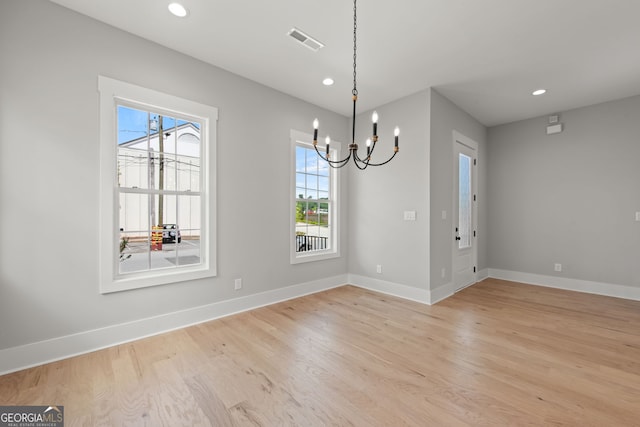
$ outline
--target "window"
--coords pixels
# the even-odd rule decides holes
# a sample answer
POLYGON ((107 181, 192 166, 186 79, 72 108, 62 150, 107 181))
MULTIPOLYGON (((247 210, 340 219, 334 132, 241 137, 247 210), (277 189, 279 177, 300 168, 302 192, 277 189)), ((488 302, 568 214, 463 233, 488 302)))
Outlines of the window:
POLYGON ((459 176, 458 182, 459 186, 458 195, 459 199, 458 204, 458 220, 459 228, 458 233, 459 237, 458 244, 458 249, 464 249, 471 246, 472 211, 471 169, 472 158, 462 153, 459 153, 459 166, 458 170, 459 176))
POLYGON ((105 293, 207 277, 215 275, 215 221, 211 218, 215 204, 215 144, 217 109, 204 105, 101 76, 99 80, 100 102, 101 203, 100 236, 100 291, 105 293))
MULTIPOLYGON (((313 136, 292 130, 291 135, 293 151, 291 213, 291 262, 296 263, 339 257, 338 238, 338 209, 337 204, 338 196, 338 175, 337 170, 332 168, 318 156, 311 142, 313 136)), ((330 156, 336 160, 339 156, 339 143, 332 142, 330 156)), ((321 150, 324 154, 325 145, 321 150)))

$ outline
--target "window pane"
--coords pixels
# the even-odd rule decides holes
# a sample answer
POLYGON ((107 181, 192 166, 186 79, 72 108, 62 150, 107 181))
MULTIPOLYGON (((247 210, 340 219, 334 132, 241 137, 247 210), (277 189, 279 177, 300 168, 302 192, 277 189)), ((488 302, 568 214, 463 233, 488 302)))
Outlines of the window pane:
POLYGON ((200 124, 195 122, 188 122, 179 120, 176 127, 177 141, 176 151, 178 156, 177 157, 176 171, 179 191, 200 191, 200 158, 201 154, 200 137, 200 124))
POLYGON ((148 239, 148 234, 136 232, 121 232, 119 240, 119 266, 118 271, 120 274, 141 271, 149 270, 149 257, 150 243, 148 239))
POLYGON ((179 244, 178 265, 188 265, 201 263, 200 255, 201 251, 200 237, 201 235, 201 201, 200 196, 179 196, 178 203, 179 215, 178 215, 181 238, 181 243, 179 244))
POLYGON ((296 231, 298 228, 299 224, 303 224, 304 219, 304 215, 306 204, 305 202, 298 202, 297 201, 295 210, 296 226, 296 231))
POLYGON ((317 190, 318 188, 318 179, 317 175, 307 174, 306 179, 306 185, 307 189, 317 190))
POLYGON ((166 242, 165 237, 165 231, 161 228, 156 228, 155 233, 161 233, 162 244, 161 247, 151 251, 150 255, 151 269, 172 268, 176 266, 177 251, 176 250, 175 244, 166 242))
MULTIPOLYGON (((319 162, 318 169, 318 175, 322 176, 329 177, 330 170, 330 166, 325 162, 319 162)), ((332 154, 333 157, 336 154, 332 154)))
POLYGON ((320 202, 319 205, 318 211, 319 217, 319 223, 321 226, 328 227, 329 225, 329 216, 330 212, 329 207, 329 203, 324 203, 320 202))
POLYGON ((177 189, 179 191, 185 191, 200 192, 200 159, 188 156, 178 156, 176 163, 177 189))
POLYGON ((200 133, 199 124, 191 122, 187 123, 186 123, 175 129, 177 134, 178 134, 176 154, 196 158, 200 158, 200 133))
POLYGON ((201 222, 201 203, 200 196, 179 196, 178 201, 178 222, 182 235, 199 239, 200 238, 201 222))
POLYGON ((164 116, 161 114, 151 112, 149 124, 150 128, 149 149, 159 153, 175 154, 176 150, 175 135, 175 131, 173 128, 175 122, 175 118, 164 116))
POLYGON ((305 151, 305 155, 306 159, 305 164, 307 172, 312 172, 317 171, 318 167, 318 157, 316 152, 315 154, 315 150, 311 149, 306 149, 305 151))
POLYGON ((119 228, 120 232, 119 243, 119 267, 118 271, 122 273, 147 270, 149 269, 149 252, 150 248, 149 235, 149 196, 142 194, 129 194, 121 193, 119 198, 120 212, 119 219, 119 228))
POLYGON ((305 155, 306 150, 304 147, 296 146, 296 172, 303 172, 306 170, 305 155))
MULTIPOLYGON (((306 174, 302 173, 296 173, 296 187, 301 188, 307 187, 306 186, 306 174)), ((301 192, 297 192, 297 194, 300 194, 305 192, 303 191, 301 192)))
POLYGON ((460 249, 471 247, 472 206, 471 181, 471 158, 461 153, 459 155, 459 210, 458 214, 459 234, 460 239, 458 244, 460 249))
POLYGON ((119 198, 119 230, 128 233, 138 232, 143 237, 147 237, 150 228, 149 223, 149 197, 145 194, 134 194, 120 193, 119 198))
POLYGON ((119 187, 148 189, 148 177, 150 161, 148 151, 139 149, 120 146, 118 150, 117 168, 118 185, 119 187))
POLYGON ((117 124, 118 168, 117 172, 118 176, 118 184, 121 187, 136 188, 148 188, 148 170, 149 160, 148 155, 149 117, 148 112, 120 105, 117 108, 117 124))
POLYGON ((129 107, 118 105, 117 110, 117 146, 130 147, 147 150, 147 137, 149 134, 149 117, 147 112, 129 107))
POLYGON ((156 218, 153 224, 155 225, 176 224, 178 211, 177 208, 177 195, 158 194, 154 198, 156 202, 154 206, 155 211, 152 211, 152 219, 156 218))
POLYGON ((160 156, 161 164, 160 162, 158 185, 157 189, 164 190, 176 190, 176 157, 173 155, 165 154, 160 156))
POLYGON ((320 191, 323 191, 328 193, 329 189, 329 178, 327 177, 320 177, 318 181, 318 187, 320 191))

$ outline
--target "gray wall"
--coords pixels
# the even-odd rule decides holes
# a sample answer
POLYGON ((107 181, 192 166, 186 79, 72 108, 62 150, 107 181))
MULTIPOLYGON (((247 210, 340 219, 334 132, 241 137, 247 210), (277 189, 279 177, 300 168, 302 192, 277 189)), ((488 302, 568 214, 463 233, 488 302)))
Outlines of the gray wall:
MULTIPOLYGON (((289 133, 291 128, 310 132, 312 118, 319 117, 324 130, 340 141, 347 141, 347 119, 70 11, 44 0, 2 2, 0 17, 0 326, 0 349, 107 326, 341 274, 348 272, 346 258, 298 265, 289 265, 289 232, 290 164, 289 133), (218 278, 105 295, 98 293, 98 103, 97 78, 100 74, 218 107, 218 278), (243 290, 233 291, 233 278, 243 277, 243 290), (262 212, 260 221, 255 220, 257 211, 262 212)), ((347 185, 347 176, 343 175, 343 191, 347 185)))
POLYGON ((640 210, 640 142, 640 96, 619 100, 564 112, 560 116, 566 130, 560 134, 546 136, 547 116, 489 128, 489 264, 492 268, 630 286, 640 287, 640 223, 634 221, 634 213, 640 210), (562 263, 562 273, 554 272, 554 263, 562 263))
MULTIPOLYGON (((479 143, 479 159, 486 157, 486 128, 432 88, 377 108, 381 127, 389 134, 381 136, 381 142, 388 140, 396 122, 401 126, 401 152, 387 167, 360 172, 352 168, 349 183, 349 273, 423 289, 432 290, 451 282, 452 251, 453 157, 453 130, 457 131, 479 143), (403 221, 404 210, 416 210, 417 221, 403 221), (383 274, 375 274, 377 264, 383 265, 383 274), (448 212, 446 221, 441 219, 442 209, 448 212), (441 277, 441 268, 446 270, 445 278, 441 277)), ((478 203, 479 210, 478 269, 488 268, 486 231, 487 227, 487 204, 480 196, 478 203)), ((371 131, 370 110, 358 117, 357 133, 363 141, 371 131)), ((480 161, 478 175, 479 195, 486 194, 486 166, 480 161)))
POLYGON ((434 289, 452 282, 452 256, 454 237, 452 220, 455 215, 452 211, 453 201, 453 130, 458 132, 478 143, 478 235, 477 239, 478 251, 478 271, 488 267, 487 246, 487 229, 488 205, 486 201, 487 190, 486 181, 486 146, 487 132, 485 127, 472 117, 436 91, 431 90, 431 123, 430 130, 431 150, 430 154, 431 222, 430 250, 431 256, 430 287, 434 289), (447 211, 446 221, 442 219, 442 210, 447 211), (441 276, 441 269, 445 267, 445 278, 441 276))
MULTIPOLYGON (((428 143, 429 91, 423 91, 377 108, 380 117, 378 125, 380 140, 372 161, 384 160, 392 153, 394 128, 397 124, 400 128, 400 151, 392 162, 382 167, 371 167, 364 171, 359 171, 352 164, 348 171, 349 175, 349 273, 428 290, 429 234, 429 203, 428 199, 429 183, 428 143), (403 221, 403 211, 414 210, 417 214, 416 221, 403 221), (377 264, 382 265, 382 274, 375 273, 377 264)), ((356 141, 363 148, 366 138, 372 134, 371 110, 357 116, 356 141)))

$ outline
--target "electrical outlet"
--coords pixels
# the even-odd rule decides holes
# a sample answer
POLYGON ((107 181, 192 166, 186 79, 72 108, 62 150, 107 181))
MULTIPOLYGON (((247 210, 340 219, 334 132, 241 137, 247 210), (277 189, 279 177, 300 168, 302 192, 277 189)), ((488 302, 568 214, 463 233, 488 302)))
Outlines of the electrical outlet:
POLYGON ((379 274, 383 273, 382 272, 382 267, 381 265, 377 265, 376 268, 376 272, 379 274))
POLYGON ((242 279, 240 278, 236 279, 235 278, 234 285, 234 289, 236 290, 240 290, 242 287, 242 279))
POLYGON ((557 272, 561 272, 562 270, 562 264, 558 263, 557 262, 554 266, 554 270, 557 272))
POLYGON ((443 268, 441 270, 441 277, 444 278, 445 278, 446 274, 446 270, 447 269, 443 268))

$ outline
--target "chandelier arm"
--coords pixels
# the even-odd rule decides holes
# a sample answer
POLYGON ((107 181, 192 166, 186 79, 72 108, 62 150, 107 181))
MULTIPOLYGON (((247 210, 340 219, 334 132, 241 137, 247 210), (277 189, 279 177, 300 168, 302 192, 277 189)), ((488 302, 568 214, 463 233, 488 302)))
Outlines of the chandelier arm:
MULTIPOLYGON (((351 156, 351 152, 349 152, 349 155, 345 158, 341 160, 334 161, 322 155, 320 151, 318 149, 316 145, 314 145, 315 150, 317 153, 319 157, 320 157, 331 165, 337 164, 344 163, 346 164, 349 160, 351 156)), ((338 166, 341 167, 343 166, 338 166)))
POLYGON ((369 166, 368 162, 364 161, 360 159, 356 160, 354 156, 354 163, 359 170, 364 170, 369 166))
POLYGON ((376 146, 377 140, 374 138, 371 145, 369 155, 368 157, 370 158, 373 154, 376 146))
POLYGON ((394 150, 394 151, 393 155, 390 158, 383 162, 379 163, 373 163, 367 162, 367 165, 374 166, 380 166, 384 165, 388 163, 395 157, 398 152, 394 150))
MULTIPOLYGON (((349 157, 346 158, 341 161, 341 163, 341 164, 337 165, 330 163, 328 163, 331 168, 338 169, 343 167, 348 164, 348 163, 351 158, 349 157)), ((340 163, 340 162, 336 162, 339 163, 340 163)))
POLYGON ((363 159, 358 156, 357 151, 354 151, 354 160, 358 160, 356 161, 363 163, 368 163, 368 162, 367 158, 363 159))

